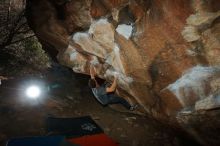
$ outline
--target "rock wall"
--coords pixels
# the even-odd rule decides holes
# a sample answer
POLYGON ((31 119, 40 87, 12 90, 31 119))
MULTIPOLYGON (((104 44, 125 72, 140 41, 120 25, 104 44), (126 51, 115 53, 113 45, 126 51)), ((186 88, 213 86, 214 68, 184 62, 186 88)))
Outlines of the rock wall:
MULTIPOLYGON (((186 120, 181 119, 181 114, 193 115, 192 113, 208 112, 212 109, 215 109, 220 107, 220 44, 220 4, 219 0, 192 0, 188 1, 184 0, 84 0, 29 0, 27 3, 27 16, 30 25, 44 45, 51 46, 57 54, 56 55, 60 63, 73 69, 74 72, 85 74, 89 74, 89 66, 93 63, 100 78, 110 81, 113 79, 113 75, 117 73, 119 77, 117 90, 119 95, 131 102, 140 104, 139 112, 149 114, 158 119, 189 125, 190 123, 186 120)), ((199 138, 200 143, 206 143, 199 138)))

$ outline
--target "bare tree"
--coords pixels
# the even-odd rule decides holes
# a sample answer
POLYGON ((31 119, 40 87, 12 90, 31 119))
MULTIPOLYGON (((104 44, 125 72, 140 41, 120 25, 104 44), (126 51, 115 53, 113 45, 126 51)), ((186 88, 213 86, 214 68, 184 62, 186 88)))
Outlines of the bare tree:
POLYGON ((42 46, 38 41, 33 32, 28 25, 25 15, 25 0, 21 1, 22 0, 0 0, 0 75, 7 74, 12 74, 36 71, 47 68, 49 65, 49 58, 46 53, 42 50, 42 46))
MULTIPOLYGON (((11 2, 13 1, 11 0, 0 1, 1 5, 0 10, 1 17, 0 22, 0 51, 7 48, 7 47, 11 45, 25 40, 26 39, 34 36, 34 34, 29 27, 27 23, 27 21, 25 17, 25 11, 24 7, 23 7, 19 9, 15 9, 12 4, 16 4, 11 2)), ((24 1, 19 1, 16 3, 20 3, 18 2, 25 4, 24 1)))

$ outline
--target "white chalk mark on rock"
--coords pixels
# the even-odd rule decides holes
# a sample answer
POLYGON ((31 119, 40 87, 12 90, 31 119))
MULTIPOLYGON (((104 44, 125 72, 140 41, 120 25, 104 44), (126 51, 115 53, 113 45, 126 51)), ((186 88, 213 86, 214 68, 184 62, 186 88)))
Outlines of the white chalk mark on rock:
POLYGON ((129 39, 131 37, 133 29, 132 25, 120 24, 122 25, 118 25, 118 28, 117 26, 116 31, 127 39, 129 39))
MULTIPOLYGON (((167 88, 174 93, 182 105, 185 106, 189 105, 188 101, 189 102, 196 102, 196 101, 204 99, 212 94, 213 94, 214 90, 216 90, 214 86, 213 88, 211 85, 211 82, 219 78, 220 78, 220 67, 207 67, 197 66, 190 69, 186 72, 185 71, 184 75, 175 82, 169 85, 167 88), (195 101, 191 99, 193 98, 192 96, 196 97, 195 101), (207 91, 208 88, 208 93, 207 91)), ((189 103, 192 104, 196 104, 194 103, 189 103)))

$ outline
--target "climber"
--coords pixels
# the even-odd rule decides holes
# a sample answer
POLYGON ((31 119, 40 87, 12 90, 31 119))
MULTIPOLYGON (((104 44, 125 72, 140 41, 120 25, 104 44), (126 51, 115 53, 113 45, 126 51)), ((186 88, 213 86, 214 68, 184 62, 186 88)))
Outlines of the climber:
POLYGON ((126 100, 116 95, 114 92, 116 88, 117 84, 117 75, 114 76, 114 80, 112 84, 106 83, 107 82, 103 83, 105 84, 99 85, 95 78, 95 74, 96 74, 94 67, 94 66, 91 65, 90 68, 90 73, 91 79, 90 77, 89 82, 88 84, 90 88, 91 88, 93 93, 95 97, 101 104, 105 106, 109 104, 122 104, 127 109, 132 111, 136 109, 137 107, 137 105, 133 105, 133 106, 129 104, 126 100))

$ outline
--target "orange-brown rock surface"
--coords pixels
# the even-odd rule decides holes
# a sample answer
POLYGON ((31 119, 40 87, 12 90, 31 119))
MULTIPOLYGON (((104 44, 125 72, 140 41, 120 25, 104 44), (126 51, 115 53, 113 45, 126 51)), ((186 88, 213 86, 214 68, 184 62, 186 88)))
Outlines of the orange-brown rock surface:
MULTIPOLYGON (((220 18, 220 0, 149 0, 52 0, 29 0, 27 4, 27 15, 30 25, 44 45, 50 46, 56 52, 57 58, 60 63, 73 69, 74 72, 85 74, 89 74, 89 65, 94 65, 100 78, 110 81, 115 73, 119 75, 118 82, 118 94, 132 103, 136 103, 140 104, 140 112, 150 114, 156 118, 181 123, 181 125, 190 125, 189 120, 183 120, 181 114, 194 115, 191 113, 199 113, 220 107, 220 18)), ((200 138, 197 134, 197 138, 201 143, 205 142, 200 138)))

